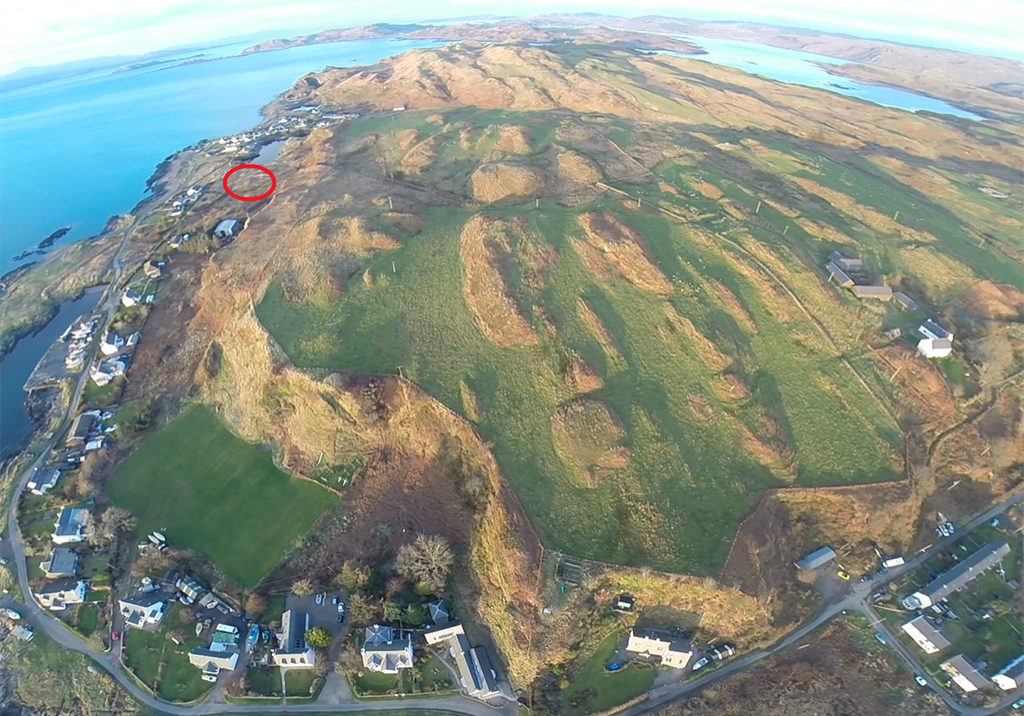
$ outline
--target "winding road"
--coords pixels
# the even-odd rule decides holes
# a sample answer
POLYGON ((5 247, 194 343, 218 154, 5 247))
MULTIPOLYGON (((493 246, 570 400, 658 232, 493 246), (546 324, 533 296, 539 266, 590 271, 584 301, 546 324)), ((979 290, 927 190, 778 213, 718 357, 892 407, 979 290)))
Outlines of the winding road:
MULTIPOLYGON (((5 596, 0 602, 22 612, 33 624, 62 646, 85 655, 106 671, 139 702, 159 713, 181 716, 202 716, 220 713, 252 713, 369 712, 400 709, 446 710, 476 716, 493 716, 502 711, 472 699, 462 697, 393 699, 376 701, 344 701, 336 695, 347 691, 332 683, 339 675, 330 673, 324 693, 332 696, 313 703, 285 704, 269 701, 265 704, 232 704, 225 702, 220 689, 214 689, 203 702, 190 706, 177 705, 158 699, 137 685, 120 664, 118 648, 106 653, 97 649, 39 607, 31 593, 23 543, 16 515, 19 496, 32 475, 44 462, 60 436, 70 423, 89 377, 88 371, 83 371, 69 402, 69 406, 58 428, 17 482, 8 511, 9 541, 5 547, 17 569, 22 603, 5 596)), ((1018 492, 963 525, 956 536, 942 539, 881 579, 850 584, 837 600, 827 604, 816 616, 767 649, 747 654, 697 678, 653 689, 646 700, 620 712, 619 716, 642 716, 797 644, 836 616, 847 611, 857 611, 867 616, 877 630, 886 635, 889 644, 940 696, 958 714, 965 716, 988 716, 1006 707, 1012 700, 1024 696, 1024 687, 1010 694, 997 706, 989 708, 971 708, 960 705, 951 694, 934 681, 873 612, 867 601, 870 593, 918 566, 951 544, 954 540, 1024 499, 1024 492, 1018 492)), ((98 308, 104 315, 95 335, 101 335, 117 310, 119 299, 117 284, 122 274, 121 257, 136 227, 135 222, 124 230, 124 237, 112 261, 114 276, 98 308)), ((504 710, 515 714, 515 702, 508 702, 504 710)))

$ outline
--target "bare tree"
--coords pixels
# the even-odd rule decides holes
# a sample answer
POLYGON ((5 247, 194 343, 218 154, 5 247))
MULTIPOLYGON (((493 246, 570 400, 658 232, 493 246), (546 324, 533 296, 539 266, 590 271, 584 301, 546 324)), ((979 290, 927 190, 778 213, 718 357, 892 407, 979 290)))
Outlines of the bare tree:
POLYGON ((305 597, 313 594, 315 587, 311 579, 305 578, 300 578, 293 583, 291 590, 294 595, 301 597, 305 597))
POLYGON ((404 545, 398 551, 395 562, 395 568, 397 572, 408 579, 422 583, 437 591, 441 590, 454 563, 454 556, 448 543, 443 537, 436 535, 419 535, 413 543, 404 545))
POLYGON ((130 531, 136 526, 136 520, 127 510, 117 507, 108 507, 98 521, 97 528, 90 539, 95 544, 107 544, 115 540, 119 533, 130 531))
POLYGON ((245 602, 245 611, 257 619, 263 615, 267 608, 267 600, 265 596, 257 592, 252 592, 247 595, 245 602))
POLYGON ((334 666, 335 671, 342 674, 360 671, 363 667, 362 655, 359 648, 350 640, 342 649, 334 666))
POLYGON ((987 388, 993 387, 1003 380, 1014 363, 1014 351, 1010 341, 1005 335, 991 335, 970 344, 970 351, 980 363, 979 375, 981 384, 987 388))

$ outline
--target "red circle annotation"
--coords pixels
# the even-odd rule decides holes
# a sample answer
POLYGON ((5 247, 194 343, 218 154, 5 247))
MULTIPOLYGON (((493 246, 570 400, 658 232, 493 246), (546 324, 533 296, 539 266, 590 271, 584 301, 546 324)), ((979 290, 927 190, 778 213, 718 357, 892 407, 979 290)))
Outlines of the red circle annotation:
POLYGON ((274 191, 276 187, 276 177, 270 170, 260 165, 252 164, 243 164, 235 167, 230 170, 224 175, 222 183, 224 189, 228 195, 241 201, 258 201, 269 197, 274 191), (272 182, 269 190, 259 196, 251 197, 242 196, 233 192, 228 186, 228 178, 234 173, 243 169, 255 169, 263 172, 269 176, 272 182))

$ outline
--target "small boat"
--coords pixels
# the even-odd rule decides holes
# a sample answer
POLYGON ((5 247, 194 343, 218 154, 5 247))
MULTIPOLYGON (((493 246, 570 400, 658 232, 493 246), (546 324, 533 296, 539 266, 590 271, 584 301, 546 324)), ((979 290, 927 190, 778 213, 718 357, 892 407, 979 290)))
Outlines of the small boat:
POLYGON ((160 532, 155 532, 151 533, 161 542, 165 542, 166 540, 165 536, 160 532))
POLYGON ((149 541, 153 544, 158 546, 161 544, 161 540, 157 538, 155 534, 150 534, 148 537, 149 541))
POLYGON ((246 649, 248 652, 252 652, 258 642, 260 634, 260 628, 258 624, 253 624, 248 633, 246 641, 246 649))
POLYGON ((18 612, 11 609, 5 609, 4 614, 9 618, 13 620, 20 620, 22 616, 18 612))

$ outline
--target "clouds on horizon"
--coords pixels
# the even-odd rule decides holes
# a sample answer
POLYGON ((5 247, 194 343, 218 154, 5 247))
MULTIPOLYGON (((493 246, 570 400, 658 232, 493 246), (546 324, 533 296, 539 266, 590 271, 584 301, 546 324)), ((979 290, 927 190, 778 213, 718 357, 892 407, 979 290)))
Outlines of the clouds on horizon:
MULTIPOLYGON (((5 12, 6 21, 0 28, 0 75, 23 68, 112 55, 135 55, 181 45, 207 42, 227 37, 293 28, 304 32, 383 21, 411 21, 478 14, 507 14, 509 5, 491 0, 434 0, 428 4, 391 5, 365 0, 219 0, 216 4, 203 0, 94 0, 38 0, 5 12)), ((1021 57, 1020 27, 1024 27, 1024 4, 1015 0, 975 0, 969 5, 948 0, 809 0, 774 0, 768 5, 762 0, 718 0, 712 12, 706 5, 668 0, 520 0, 514 7, 517 15, 584 11, 623 15, 662 14, 700 19, 748 20, 1013 57, 1021 57)))

